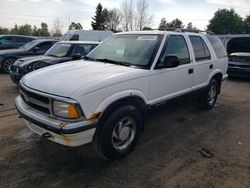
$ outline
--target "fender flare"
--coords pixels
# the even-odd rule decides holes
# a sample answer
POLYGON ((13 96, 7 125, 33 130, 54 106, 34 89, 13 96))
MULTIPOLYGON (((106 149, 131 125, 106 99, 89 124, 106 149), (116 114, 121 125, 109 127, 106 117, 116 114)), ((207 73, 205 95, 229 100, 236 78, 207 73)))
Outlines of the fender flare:
POLYGON ((102 113, 111 105, 120 100, 131 97, 135 97, 139 98, 143 100, 145 104, 147 104, 147 100, 145 95, 141 91, 137 90, 132 90, 132 89, 130 90, 126 90, 118 92, 109 96, 100 102, 97 106, 94 111, 94 115, 96 113, 102 113))

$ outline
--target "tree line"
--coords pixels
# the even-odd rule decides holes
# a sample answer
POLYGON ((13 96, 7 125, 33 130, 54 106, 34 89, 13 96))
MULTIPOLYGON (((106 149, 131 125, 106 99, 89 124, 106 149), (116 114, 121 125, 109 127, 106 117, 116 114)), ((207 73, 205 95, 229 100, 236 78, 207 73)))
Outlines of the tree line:
MULTIPOLYGON (((151 30, 152 25, 153 21, 153 15, 150 14, 149 9, 149 5, 147 0, 123 0, 120 5, 120 8, 116 8, 110 9, 104 8, 101 3, 98 4, 95 11, 95 14, 92 18, 91 25, 93 30, 110 30, 114 32, 126 31, 141 30, 151 30)), ((239 34, 250 33, 250 15, 243 18, 233 9, 221 9, 217 10, 207 26, 207 30, 212 32, 216 34, 239 34)), ((49 32, 47 23, 42 22, 40 27, 32 26, 28 24, 18 26, 16 23, 12 29, 0 27, 0 34, 18 34, 22 35, 45 36, 62 36, 62 25, 60 19, 53 20, 53 30, 49 32)), ((185 26, 181 20, 177 18, 173 20, 169 21, 163 17, 160 21, 159 25, 157 29, 160 30, 173 30, 179 28, 184 28, 192 30, 198 30, 191 22, 185 26)), ((71 22, 67 30, 76 29, 83 29, 81 23, 75 22, 71 22)))
MULTIPOLYGON (((147 0, 137 0, 135 4, 133 0, 125 0, 121 2, 120 9, 109 9, 105 8, 99 3, 96 8, 95 16, 92 19, 91 25, 94 30, 111 30, 115 32, 120 31, 146 30, 150 30, 153 20, 153 16, 149 12, 149 6, 147 0)), ((250 15, 243 18, 233 9, 220 9, 217 10, 207 26, 207 30, 216 34, 243 34, 250 33, 250 15)), ((157 29, 160 30, 174 30, 180 28, 185 28, 191 30, 199 30, 192 24, 194 23, 190 22, 185 26, 181 20, 177 18, 169 22, 163 17, 160 21, 160 23, 157 29)))

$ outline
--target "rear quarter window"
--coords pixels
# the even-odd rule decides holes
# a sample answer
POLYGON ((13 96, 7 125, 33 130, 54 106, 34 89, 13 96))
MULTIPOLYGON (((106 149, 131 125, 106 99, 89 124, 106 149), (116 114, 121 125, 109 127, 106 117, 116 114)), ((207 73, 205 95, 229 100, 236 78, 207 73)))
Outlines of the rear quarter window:
POLYGON ((195 56, 196 63, 197 62, 206 60, 210 60, 211 58, 211 56, 208 48, 206 44, 203 39, 199 36, 189 36, 190 40, 192 44, 195 56))
POLYGON ((208 34, 207 38, 211 44, 218 59, 219 58, 223 58, 227 57, 227 53, 224 46, 222 42, 218 37, 214 36, 209 36, 208 34))

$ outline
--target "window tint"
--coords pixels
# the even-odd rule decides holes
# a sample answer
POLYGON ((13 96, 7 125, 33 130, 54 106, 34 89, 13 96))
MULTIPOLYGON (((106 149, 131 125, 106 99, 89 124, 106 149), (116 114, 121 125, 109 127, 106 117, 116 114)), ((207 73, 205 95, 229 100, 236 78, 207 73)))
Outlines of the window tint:
POLYGON ((194 50, 195 58, 196 61, 200 61, 204 60, 211 59, 210 53, 207 46, 202 38, 198 36, 191 36, 189 37, 190 39, 194 50))
POLYGON ((81 54, 79 55, 84 56, 86 55, 96 46, 98 45, 93 44, 95 45, 91 44, 77 44, 76 46, 75 44, 72 50, 72 55, 77 54, 81 54))
POLYGON ((70 41, 79 41, 79 35, 78 34, 74 34, 70 39, 70 41))
POLYGON ((46 51, 52 46, 52 42, 45 42, 43 43, 42 43, 38 45, 37 45, 40 49, 40 51, 46 51))
POLYGON ((17 37, 15 39, 17 44, 18 43, 27 43, 28 42, 27 38, 21 37, 17 37))
POLYGON ((218 58, 222 58, 227 57, 227 53, 224 46, 222 42, 218 37, 209 35, 207 37, 211 44, 214 50, 217 57, 218 58))
POLYGON ((174 36, 169 36, 167 40, 167 45, 164 53, 164 57, 163 58, 168 55, 175 55, 179 58, 180 62, 180 64, 186 64, 190 63, 190 58, 188 48, 185 40, 183 36, 177 35, 172 35, 174 36))
POLYGON ((1 38, 0 42, 3 44, 11 44, 15 43, 15 41, 13 37, 5 37, 1 38))

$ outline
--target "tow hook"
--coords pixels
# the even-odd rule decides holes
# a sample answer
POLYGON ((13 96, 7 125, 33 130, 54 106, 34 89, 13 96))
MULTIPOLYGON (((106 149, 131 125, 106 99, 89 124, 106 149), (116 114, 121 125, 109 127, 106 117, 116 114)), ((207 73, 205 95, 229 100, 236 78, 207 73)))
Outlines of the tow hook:
POLYGON ((49 133, 47 132, 43 134, 42 135, 43 138, 49 138, 53 136, 49 133))

